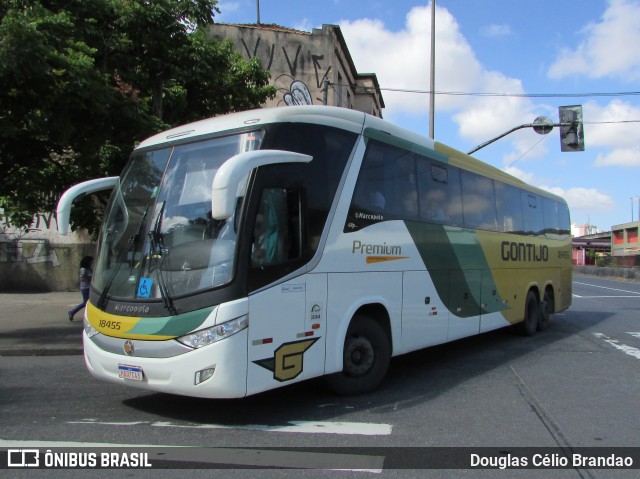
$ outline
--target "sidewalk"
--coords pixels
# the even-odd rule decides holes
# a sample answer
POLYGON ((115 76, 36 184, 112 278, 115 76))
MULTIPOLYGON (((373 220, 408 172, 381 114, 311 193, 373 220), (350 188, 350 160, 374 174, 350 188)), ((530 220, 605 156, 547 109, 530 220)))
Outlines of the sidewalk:
POLYGON ((73 322, 69 322, 67 313, 73 306, 81 301, 81 296, 79 292, 61 292, 24 294, 0 293, 0 356, 38 356, 82 354, 82 348, 83 310, 76 315, 73 322))

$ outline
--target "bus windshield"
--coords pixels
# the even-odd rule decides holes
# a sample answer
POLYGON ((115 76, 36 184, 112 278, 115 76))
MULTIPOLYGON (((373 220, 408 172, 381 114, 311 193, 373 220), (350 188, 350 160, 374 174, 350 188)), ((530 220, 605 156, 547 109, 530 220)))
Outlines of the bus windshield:
POLYGON ((184 295, 225 284, 232 279, 236 245, 235 216, 220 221, 211 219, 211 191, 213 179, 219 167, 232 156, 259 148, 263 133, 256 131, 155 150, 134 153, 114 190, 106 215, 99 243, 99 254, 95 267, 93 286, 101 294, 100 303, 109 298, 124 300, 162 298, 168 310, 172 310, 171 297, 184 295))

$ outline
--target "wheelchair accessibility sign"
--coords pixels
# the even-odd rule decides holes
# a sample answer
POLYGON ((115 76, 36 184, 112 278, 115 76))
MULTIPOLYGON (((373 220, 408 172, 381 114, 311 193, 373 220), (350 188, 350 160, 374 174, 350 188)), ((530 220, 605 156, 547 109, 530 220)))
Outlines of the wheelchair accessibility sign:
POLYGON ((150 298, 151 294, 153 279, 144 277, 140 279, 137 292, 137 298, 150 298))

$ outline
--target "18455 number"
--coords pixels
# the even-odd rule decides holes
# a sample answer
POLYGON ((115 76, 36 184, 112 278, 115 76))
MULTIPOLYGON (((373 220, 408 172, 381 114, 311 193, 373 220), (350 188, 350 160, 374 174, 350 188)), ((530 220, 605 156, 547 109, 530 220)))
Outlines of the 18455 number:
POLYGON ((118 331, 121 329, 121 322, 117 321, 100 320, 99 323, 99 327, 102 329, 108 329, 118 331))

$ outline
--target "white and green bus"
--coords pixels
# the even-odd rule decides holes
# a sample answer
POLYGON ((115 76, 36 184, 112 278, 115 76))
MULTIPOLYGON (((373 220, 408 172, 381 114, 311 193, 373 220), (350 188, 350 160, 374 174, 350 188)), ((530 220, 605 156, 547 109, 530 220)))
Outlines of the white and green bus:
POLYGON ((511 325, 529 336, 548 325, 551 313, 567 309, 571 302, 571 249, 569 212, 565 201, 471 157, 375 117, 347 109, 316 106, 301 106, 241 112, 185 125, 147 139, 136 148, 120 177, 91 180, 68 189, 58 204, 59 230, 66 232, 73 199, 101 189, 113 189, 100 234, 91 293, 84 320, 84 350, 87 369, 98 378, 157 391, 197 397, 224 398, 242 397, 325 374, 337 393, 352 394, 370 391, 381 385, 393 356, 511 325))

